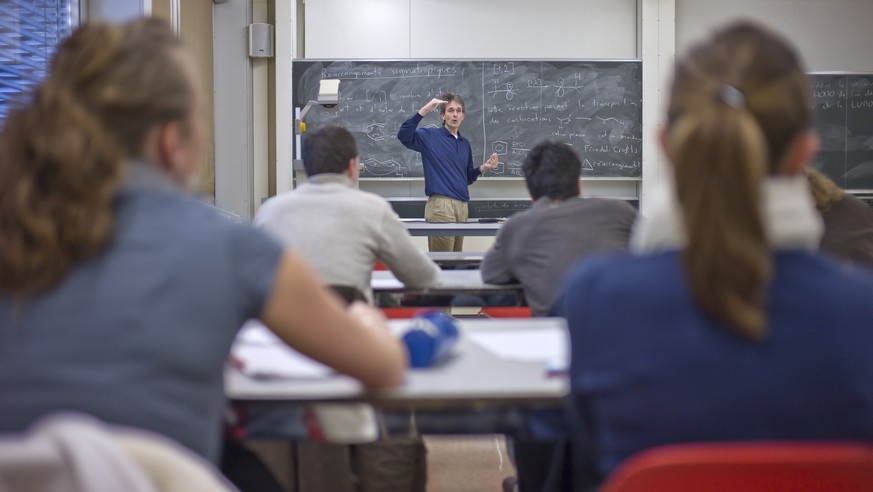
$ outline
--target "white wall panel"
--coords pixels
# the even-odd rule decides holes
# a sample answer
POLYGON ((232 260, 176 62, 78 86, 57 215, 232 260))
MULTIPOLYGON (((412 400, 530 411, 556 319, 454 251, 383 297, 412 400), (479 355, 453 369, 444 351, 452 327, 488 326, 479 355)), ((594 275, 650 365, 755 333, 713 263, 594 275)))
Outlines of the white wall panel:
MULTIPOLYGON (((637 0, 429 0, 305 0, 305 58, 515 58, 638 58, 637 17, 637 0)), ((523 181, 482 181, 469 188, 472 197, 528 197, 523 181)), ((423 196, 422 181, 402 183, 362 182, 362 188, 387 196, 423 196)), ((585 184, 587 195, 611 194, 621 196, 637 195, 636 182, 585 184)))
POLYGON ((411 0, 411 58, 637 58, 636 0, 411 0))
POLYGON ((305 58, 410 58, 409 25, 410 0, 307 0, 305 4, 305 58))
POLYGON ((692 44, 709 35, 713 28, 735 19, 751 19, 766 25, 788 38, 800 51, 810 71, 873 71, 873 0, 676 0, 676 41, 677 53, 682 53, 692 44))

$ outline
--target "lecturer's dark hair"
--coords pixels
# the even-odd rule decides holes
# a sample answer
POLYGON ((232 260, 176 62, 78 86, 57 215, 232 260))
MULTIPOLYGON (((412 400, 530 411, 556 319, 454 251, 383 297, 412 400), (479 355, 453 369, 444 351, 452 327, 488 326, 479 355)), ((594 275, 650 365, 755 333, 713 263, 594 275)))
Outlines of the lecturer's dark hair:
POLYGON ((358 156, 358 152, 356 142, 352 134, 344 128, 336 125, 328 125, 306 133, 303 139, 302 148, 302 155, 304 167, 308 176, 312 176, 324 173, 331 173, 342 174, 348 168, 350 160, 358 156))
MULTIPOLYGON (((447 92, 442 95, 441 99, 447 102, 438 106, 438 110, 441 115, 445 115, 446 107, 452 102, 456 102, 461 105, 461 109, 465 114, 465 103, 463 99, 460 95, 452 93, 447 92)), ((443 126, 445 126, 445 122, 443 119, 443 126)))
POLYGON ((695 47, 677 66, 671 92, 665 141, 667 154, 674 166, 677 196, 681 206, 688 239, 682 254, 693 297, 704 312, 722 321, 734 332, 752 339, 763 339, 767 332, 765 291, 772 274, 772 261, 761 214, 761 192, 764 178, 776 173, 789 145, 811 125, 810 86, 799 58, 788 44, 778 36, 752 23, 740 22, 720 30, 708 41, 695 47))
POLYGON ((544 141, 534 146, 528 153, 522 165, 522 171, 524 175, 527 187, 533 199, 537 200, 544 196, 548 197, 554 200, 561 200, 579 195, 579 182, 581 170, 581 162, 575 151, 567 144, 555 141, 544 141))
POLYGON ((141 155, 149 131, 160 123, 179 122, 189 130, 195 98, 191 69, 187 67, 181 44, 167 23, 151 18, 144 18, 119 25, 93 23, 84 25, 61 43, 52 59, 49 74, 26 103, 11 110, 0 136, 0 294, 24 298, 43 292, 61 280, 72 266, 97 254, 108 242, 114 227, 112 205, 122 171, 123 159, 141 155))

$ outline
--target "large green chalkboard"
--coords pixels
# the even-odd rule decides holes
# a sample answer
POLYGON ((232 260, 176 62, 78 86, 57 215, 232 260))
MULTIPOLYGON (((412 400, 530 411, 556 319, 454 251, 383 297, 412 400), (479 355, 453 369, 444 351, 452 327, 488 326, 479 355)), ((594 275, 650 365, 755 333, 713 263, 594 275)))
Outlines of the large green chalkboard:
MULTIPOLYGON (((480 163, 493 152, 499 153, 500 166, 483 177, 521 177, 520 166, 529 149, 542 140, 555 139, 571 144, 582 158, 582 177, 641 178, 642 110, 641 61, 561 60, 366 61, 299 60, 293 62, 294 105, 299 108, 316 96, 320 79, 339 79, 340 112, 332 113, 315 108, 307 116, 307 127, 311 129, 325 124, 340 124, 355 134, 361 154, 361 176, 371 178, 423 177, 420 155, 403 147, 395 136, 400 125, 430 99, 448 91, 460 94, 465 100, 467 112, 460 131, 472 143, 474 163, 480 163)), ((441 125, 435 112, 425 118, 418 127, 441 125)))
POLYGON ((873 190, 873 73, 868 74, 812 74, 815 118, 815 127, 821 138, 821 149, 814 166, 830 177, 841 187, 848 190, 873 190))

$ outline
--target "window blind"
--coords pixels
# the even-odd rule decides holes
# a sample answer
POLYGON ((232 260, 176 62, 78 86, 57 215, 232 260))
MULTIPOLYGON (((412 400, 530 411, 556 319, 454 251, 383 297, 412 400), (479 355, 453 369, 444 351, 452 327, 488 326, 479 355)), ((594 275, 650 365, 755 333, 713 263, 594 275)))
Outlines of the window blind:
POLYGON ((50 59, 59 41, 70 34, 77 3, 71 0, 0 0, 0 121, 4 120, 11 104, 24 98, 46 75, 50 59))

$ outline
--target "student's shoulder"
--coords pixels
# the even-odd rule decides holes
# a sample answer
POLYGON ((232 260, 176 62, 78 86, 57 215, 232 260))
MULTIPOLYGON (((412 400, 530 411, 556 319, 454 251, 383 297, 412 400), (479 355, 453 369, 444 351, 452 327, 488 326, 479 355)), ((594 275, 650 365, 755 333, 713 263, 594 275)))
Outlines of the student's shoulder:
POLYGON ((869 301, 873 300, 873 270, 866 267, 835 258, 823 253, 815 254, 807 252, 776 254, 779 265, 807 279, 812 287, 839 293, 839 297, 857 297, 861 300, 866 299, 865 303, 873 306, 869 301))
POLYGON ((230 211, 214 206, 195 196, 175 190, 125 190, 118 196, 118 210, 123 219, 134 218, 141 223, 151 222, 156 225, 164 225, 170 227, 178 226, 203 227, 219 226, 226 222, 242 221, 238 215, 230 211))
POLYGON ((828 306, 829 315, 844 321, 836 323, 847 326, 855 324, 855 320, 863 319, 864 332, 869 332, 869 321, 873 316, 873 271, 823 254, 817 254, 805 252, 778 252, 775 256, 774 297, 778 296, 788 305, 813 305, 828 306))
POLYGON ((354 188, 343 187, 334 197, 336 199, 335 206, 341 208, 345 217, 349 220, 356 220, 362 223, 372 223, 377 224, 386 220, 399 220, 390 202, 383 197, 375 193, 354 188))
POLYGON ((850 219, 857 223, 873 223, 873 208, 865 201, 850 193, 844 193, 842 199, 832 203, 829 210, 823 213, 826 221, 830 218, 843 219, 841 220, 850 219))
POLYGON ((375 193, 358 189, 352 189, 349 194, 352 200, 368 210, 377 210, 381 212, 385 212, 389 211, 393 212, 393 208, 388 200, 381 196, 375 193))
POLYGON ((677 272, 681 272, 680 255, 679 251, 669 251, 652 254, 642 255, 636 255, 626 252, 606 252, 593 254, 587 257, 581 262, 574 266, 567 278, 570 284, 586 284, 619 285, 627 283, 639 284, 652 283, 656 284, 673 276, 677 272))
POLYGON ((158 235, 173 243, 174 247, 213 251, 224 248, 239 249, 249 249, 250 245, 257 249, 272 248, 274 241, 258 230, 237 214, 210 204, 192 195, 160 192, 138 197, 141 203, 136 204, 122 226, 129 229, 133 234, 146 233, 153 236, 158 235))
POLYGON ((498 234, 505 234, 520 230, 525 230, 541 223, 538 217, 538 211, 532 208, 518 211, 507 218, 500 228, 498 234))
POLYGON ((593 197, 591 198, 583 198, 578 201, 580 208, 587 208, 604 212, 609 213, 635 216, 638 210, 625 200, 618 198, 599 198, 593 197))
POLYGON ((289 191, 272 196, 263 202, 258 209, 253 220, 254 225, 258 225, 271 220, 282 214, 282 211, 293 205, 295 199, 295 195, 293 191, 289 191))

